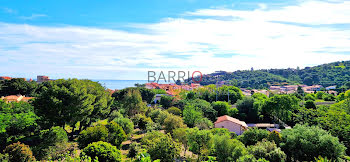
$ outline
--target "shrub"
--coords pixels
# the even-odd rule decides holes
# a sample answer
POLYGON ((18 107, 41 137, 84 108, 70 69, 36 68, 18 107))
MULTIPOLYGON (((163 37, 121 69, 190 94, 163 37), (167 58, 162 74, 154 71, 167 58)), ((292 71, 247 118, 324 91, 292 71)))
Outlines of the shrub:
POLYGON ((257 158, 264 158, 272 162, 276 162, 285 161, 286 159, 286 154, 279 148, 278 148, 274 142, 267 141, 265 138, 263 141, 260 141, 256 143, 256 144, 248 149, 250 153, 254 155, 257 158))
POLYGON ((246 132, 245 130, 241 136, 239 136, 239 140, 247 146, 256 144, 257 142, 262 140, 263 139, 268 137, 269 133, 267 130, 258 129, 256 128, 251 128, 253 129, 248 129, 246 132))
POLYGON ((219 113, 216 115, 220 116, 227 115, 230 107, 228 103, 223 101, 216 101, 218 102, 213 102, 212 104, 213 108, 219 113))
POLYGON ((101 125, 97 125, 99 126, 89 127, 85 130, 83 130, 80 134, 78 138, 79 147, 82 148, 86 147, 89 144, 93 142, 102 141, 106 141, 108 138, 108 130, 105 126, 101 125))
POLYGON ((174 105, 173 104, 174 97, 165 95, 162 95, 160 101, 160 105, 162 105, 162 107, 166 109, 174 105))
POLYGON ((306 94, 304 99, 306 100, 310 100, 315 101, 316 99, 314 94, 306 94))
POLYGON ((53 127, 50 129, 40 131, 39 137, 40 141, 40 144, 37 146, 33 148, 33 151, 36 157, 36 158, 40 159, 44 158, 44 159, 52 155, 53 157, 56 152, 53 151, 66 150, 65 145, 69 145, 68 142, 68 137, 66 132, 63 128, 56 126, 57 127, 53 127))
POLYGON ((282 131, 282 138, 283 142, 281 144, 282 149, 288 156, 296 161, 313 161, 315 157, 321 156, 326 157, 330 159, 335 160, 345 154, 345 148, 343 144, 339 142, 338 138, 332 136, 326 131, 318 127, 312 126, 301 125, 297 125, 292 129, 286 129, 282 131))
POLYGON ((210 120, 206 118, 203 118, 197 121, 196 122, 195 126, 201 130, 205 129, 209 129, 213 127, 213 124, 211 120, 210 122, 210 120))
POLYGON ((134 129, 134 125, 132 121, 128 118, 126 118, 122 117, 124 118, 117 118, 114 120, 113 121, 120 125, 123 129, 125 133, 125 134, 129 136, 133 131, 134 129))
POLYGON ((274 130, 275 131, 270 132, 267 138, 267 140, 275 142, 278 146, 282 140, 282 138, 279 132, 278 132, 274 130))
POLYGON ((134 124, 135 124, 140 128, 138 129, 145 130, 148 123, 152 122, 152 119, 141 114, 136 114, 132 119, 134 124))
POLYGON ((335 96, 331 94, 326 94, 326 92, 323 96, 323 100, 328 101, 335 101, 336 97, 335 99, 335 96))
POLYGON ((213 138, 214 143, 214 147, 215 153, 216 156, 218 161, 222 161, 226 162, 231 161, 235 161, 240 157, 247 154, 246 148, 245 148, 244 144, 236 139, 230 139, 230 136, 226 135, 221 136, 217 135, 213 138))
POLYGON ((108 137, 107 142, 108 142, 116 146, 119 148, 121 147, 121 143, 126 140, 127 137, 124 131, 121 126, 120 126, 116 123, 112 121, 106 125, 106 127, 108 130, 108 137))
POLYGON ((169 115, 164 121, 164 128, 166 133, 172 133, 174 129, 179 128, 185 128, 186 126, 183 122, 182 118, 178 116, 174 115, 169 115))
POLYGON ((307 100, 305 104, 305 108, 312 109, 316 109, 316 105, 315 105, 314 101, 310 100, 307 100))
POLYGON ((127 156, 127 157, 132 158, 136 157, 136 156, 140 151, 141 148, 139 144, 135 142, 134 142, 130 144, 129 150, 127 156))
POLYGON ((86 147, 83 150, 84 153, 89 156, 93 159, 96 159, 97 156, 98 160, 98 161, 105 162, 121 162, 122 160, 122 156, 120 150, 116 149, 118 148, 114 146, 109 143, 101 141, 97 141, 99 142, 94 142, 90 144, 86 147))
POLYGON ((181 109, 180 109, 176 107, 169 107, 171 108, 167 109, 168 112, 175 115, 181 116, 182 114, 182 113, 181 109))
POLYGON ((19 142, 18 142, 7 146, 4 150, 3 152, 6 154, 8 154, 8 157, 9 161, 18 162, 22 162, 35 161, 35 157, 34 157, 32 152, 28 145, 22 144, 19 142))
POLYGON ((151 156, 152 160, 154 160, 158 159, 165 162, 171 162, 175 160, 173 159, 180 155, 180 149, 181 151, 180 144, 174 141, 173 140, 170 134, 168 134, 161 137, 157 140, 156 140, 155 144, 151 145, 150 149, 149 147, 148 150, 148 151, 151 156))

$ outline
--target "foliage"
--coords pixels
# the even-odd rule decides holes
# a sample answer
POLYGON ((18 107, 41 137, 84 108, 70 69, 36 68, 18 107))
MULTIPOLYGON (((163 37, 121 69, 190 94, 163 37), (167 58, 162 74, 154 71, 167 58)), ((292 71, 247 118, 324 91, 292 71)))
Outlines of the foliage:
POLYGON ((318 91, 316 94, 316 98, 319 99, 323 99, 323 96, 325 93, 321 91, 318 91))
POLYGON ((238 138, 241 142, 247 146, 251 145, 255 145, 257 142, 262 140, 263 139, 268 137, 269 133, 267 130, 259 129, 255 128, 251 128, 246 131, 244 131, 242 135, 238 138))
POLYGON ((335 101, 336 99, 336 97, 334 95, 325 93, 322 98, 323 100, 328 101, 335 101))
POLYGON ((0 149, 2 150, 9 142, 13 142, 13 141, 23 137, 24 136, 29 136, 34 132, 37 127, 37 123, 38 117, 34 112, 34 107, 29 104, 30 103, 22 102, 15 102, 7 103, 1 100, 0 101, 0 149))
POLYGON ((136 114, 142 113, 146 111, 146 106, 145 102, 142 101, 141 93, 136 89, 129 89, 125 94, 120 102, 122 104, 122 108, 125 116, 129 116, 130 117, 135 115, 136 114))
POLYGON ((244 97, 243 99, 238 101, 237 104, 237 108, 239 111, 239 115, 241 120, 252 122, 255 122, 259 120, 259 117, 261 113, 261 106, 255 102, 258 102, 259 102, 258 100, 256 101, 255 100, 253 97, 244 97))
POLYGON ((113 120, 115 122, 120 125, 123 129, 126 135, 129 136, 130 136, 134 129, 134 125, 131 119, 122 117, 121 118, 117 118, 113 120))
POLYGON ((186 133, 188 128, 178 128, 174 130, 173 131, 172 136, 175 141, 179 142, 183 145, 185 149, 185 154, 188 146, 188 142, 187 140, 186 133))
POLYGON ((215 109, 213 109, 212 105, 208 102, 204 100, 200 99, 194 99, 196 100, 192 100, 185 104, 187 105, 191 105, 193 106, 198 110, 203 112, 203 116, 211 120, 211 121, 215 121, 216 120, 217 112, 215 109))
POLYGON ((14 79, 6 80, 1 80, 0 83, 0 96, 18 95, 19 94, 33 97, 37 96, 40 90, 39 85, 34 81, 27 82, 24 78, 12 78, 14 79))
POLYGON ((218 102, 213 102, 212 104, 213 108, 219 113, 216 115, 220 116, 227 115, 228 113, 228 111, 230 107, 228 103, 226 102, 220 101, 216 101, 218 102))
POLYGON ((124 98, 129 91, 138 91, 140 93, 142 100, 148 103, 152 103, 153 100, 156 93, 155 92, 155 91, 142 87, 136 87, 138 88, 133 87, 129 87, 121 90, 115 91, 112 95, 112 97, 114 97, 116 101, 120 102, 120 101, 124 100, 124 98))
POLYGON ((85 147, 89 144, 93 142, 102 141, 107 141, 108 137, 108 130, 105 126, 101 125, 97 125, 99 126, 89 127, 85 130, 82 131, 79 136, 77 141, 78 141, 80 149, 85 147))
POLYGON ((200 129, 200 130, 207 129, 211 129, 214 125, 211 120, 210 120, 206 118, 201 118, 201 119, 196 121, 195 126, 196 127, 200 129))
POLYGON ((44 83, 41 94, 34 100, 34 105, 36 112, 41 118, 43 124, 50 127, 54 126, 58 126, 63 127, 67 125, 74 126, 79 122, 80 126, 79 131, 87 127, 93 122, 97 121, 98 119, 106 117, 110 110, 110 106, 112 103, 112 98, 102 85, 101 87, 99 83, 88 80, 68 79, 69 80, 60 79, 55 81, 45 82, 44 83))
POLYGON ((174 97, 165 95, 162 95, 160 101, 160 105, 162 105, 162 107, 166 109, 172 106, 173 106, 174 102, 174 97))
POLYGON ((278 162, 285 161, 286 159, 286 154, 279 148, 278 148, 274 142, 271 142, 264 139, 265 140, 257 142, 254 146, 252 146, 248 149, 250 153, 251 154, 252 154, 257 158, 263 158, 271 162, 278 162))
POLYGON ((168 112, 175 115, 181 116, 182 114, 182 113, 181 109, 180 109, 176 107, 171 107, 167 109, 168 112))
POLYGON ((38 159, 42 159, 45 157, 53 155, 59 150, 59 147, 62 148, 63 144, 67 144, 68 140, 68 137, 66 131, 62 128, 57 126, 49 129, 40 131, 39 136, 40 144, 32 149, 35 155, 38 159))
POLYGON ((315 105, 314 101, 310 100, 307 100, 305 103, 305 108, 312 109, 316 109, 316 105, 315 105))
POLYGON ((319 123, 321 128, 322 128, 329 131, 332 135, 338 137, 340 141, 342 141, 347 148, 347 154, 350 154, 350 117, 349 110, 350 112, 349 106, 350 108, 349 103, 350 102, 348 99, 333 105, 326 111, 321 114, 324 114, 317 118, 317 123, 319 123))
POLYGON ((146 127, 148 123, 152 123, 153 122, 151 118, 144 116, 146 115, 141 114, 137 114, 132 118, 134 125, 136 125, 142 130, 144 130, 148 127, 146 127))
POLYGON ((187 130, 186 134, 189 148, 189 150, 193 152, 194 153, 199 155, 199 160, 201 157, 205 157, 209 154, 212 147, 212 139, 213 135, 210 130, 200 130, 197 128, 193 128, 191 129, 187 129, 187 130))
POLYGON ((108 130, 108 137, 107 141, 112 144, 118 148, 120 148, 123 141, 124 141, 128 138, 127 137, 122 127, 115 122, 113 121, 107 124, 106 127, 108 130))
POLYGON ((141 148, 141 147, 138 143, 134 142, 130 144, 129 149, 127 156, 127 157, 132 158, 136 157, 136 155, 140 152, 141 148))
POLYGON ((265 101, 262 109, 263 109, 264 114, 269 115, 273 117, 276 117, 281 120, 285 122, 287 122, 291 121, 292 116, 292 112, 298 108, 298 100, 295 96, 287 95, 273 95, 275 96, 271 97, 265 101))
POLYGON ((312 161, 316 157, 320 156, 329 158, 335 160, 340 157, 344 155, 346 149, 343 144, 339 142, 338 138, 332 136, 326 131, 318 127, 312 126, 301 125, 297 125, 292 129, 286 129, 282 131, 282 138, 283 142, 281 143, 281 147, 283 151, 287 154, 290 159, 301 161, 312 161))
POLYGON ((282 137, 280 133, 275 130, 271 132, 270 132, 267 138, 267 140, 272 142, 273 141, 276 145, 277 143, 277 147, 279 145, 282 140, 282 137))
POLYGON ((151 156, 152 160, 154 160, 158 159, 165 162, 170 162, 174 161, 174 158, 178 157, 180 154, 181 147, 180 146, 177 142, 173 141, 171 135, 169 134, 165 134, 167 135, 162 136, 153 144, 148 148, 148 151, 151 156))
POLYGON ((194 127, 197 122, 197 121, 201 120, 202 116, 202 112, 194 107, 195 106, 189 105, 187 105, 184 110, 183 113, 183 119, 186 124, 190 127, 194 127))
POLYGON ((99 125, 92 127, 87 128, 87 129, 81 132, 78 139, 79 145, 82 148, 86 147, 89 144, 93 142, 102 141, 108 142, 114 145, 119 148, 120 147, 122 142, 126 140, 126 135, 121 126, 120 126, 116 123, 112 121, 105 126, 103 125, 99 125))
POLYGON ((246 155, 247 153, 246 149, 243 143, 242 143, 236 139, 230 139, 230 136, 226 135, 218 136, 220 135, 216 135, 213 137, 214 149, 214 153, 216 156, 218 161, 223 162, 227 162, 236 161, 240 157, 246 155))
POLYGON ((172 133, 174 129, 181 128, 186 128, 186 126, 183 122, 182 118, 178 116, 174 115, 169 115, 164 121, 164 129, 166 133, 172 133))
POLYGON ((26 161, 35 161, 35 157, 33 155, 31 150, 28 145, 22 144, 19 142, 18 142, 7 146, 4 150, 3 152, 7 154, 8 154, 9 158, 9 161, 28 162, 26 161))
POLYGON ((122 160, 122 156, 120 150, 116 149, 118 148, 114 146, 109 143, 101 141, 97 141, 99 142, 94 142, 90 144, 86 147, 83 150, 84 153, 94 159, 98 158, 98 161, 105 162, 121 162, 122 160))
POLYGON ((314 101, 316 100, 316 98, 315 94, 313 94, 309 93, 311 94, 306 94, 304 98, 305 100, 309 100, 314 101))

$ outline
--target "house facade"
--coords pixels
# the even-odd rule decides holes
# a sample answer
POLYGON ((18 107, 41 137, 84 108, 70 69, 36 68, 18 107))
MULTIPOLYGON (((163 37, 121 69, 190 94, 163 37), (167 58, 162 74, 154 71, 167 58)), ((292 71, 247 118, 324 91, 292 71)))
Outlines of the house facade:
POLYGON ((241 135, 246 129, 247 131, 248 126, 247 125, 244 121, 241 121, 235 118, 230 117, 230 116, 225 115, 220 117, 219 117, 215 123, 215 128, 225 128, 232 132, 236 133, 237 135, 241 135))

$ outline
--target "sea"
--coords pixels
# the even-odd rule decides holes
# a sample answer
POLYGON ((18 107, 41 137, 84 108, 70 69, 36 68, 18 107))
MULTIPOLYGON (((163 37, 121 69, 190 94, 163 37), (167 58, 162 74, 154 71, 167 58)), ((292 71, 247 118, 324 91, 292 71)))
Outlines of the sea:
MULTIPOLYGON (((144 84, 148 82, 147 80, 92 80, 98 82, 103 86, 109 89, 115 90, 116 89, 118 90, 123 89, 129 87, 135 87, 135 84, 144 84)), ((170 83, 168 82, 164 82, 159 81, 160 84, 166 83, 170 83)))

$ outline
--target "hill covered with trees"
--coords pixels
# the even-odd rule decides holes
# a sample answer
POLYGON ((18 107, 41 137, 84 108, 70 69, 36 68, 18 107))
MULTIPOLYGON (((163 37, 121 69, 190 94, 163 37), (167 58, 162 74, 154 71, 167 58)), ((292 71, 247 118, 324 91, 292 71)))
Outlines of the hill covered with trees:
POLYGON ((237 71, 233 72, 228 72, 214 73, 203 76, 203 80, 201 83, 202 85, 215 84, 221 81, 225 81, 225 85, 226 84, 234 85, 243 88, 258 88, 256 89, 266 88, 272 85, 299 84, 303 84, 310 85, 319 84, 325 87, 333 85, 341 86, 347 83, 350 79, 350 61, 343 61, 339 62, 324 64, 312 67, 306 67, 303 69, 296 68, 298 69, 289 68, 287 69, 272 69, 250 70, 237 71))

